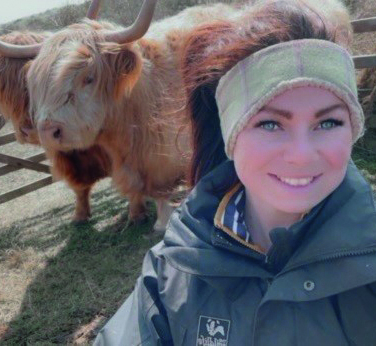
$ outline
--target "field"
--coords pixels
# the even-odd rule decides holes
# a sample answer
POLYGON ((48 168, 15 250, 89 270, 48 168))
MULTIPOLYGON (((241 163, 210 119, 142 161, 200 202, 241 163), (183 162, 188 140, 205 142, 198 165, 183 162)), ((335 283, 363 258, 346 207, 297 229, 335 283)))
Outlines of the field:
MULTIPOLYGON (((162 235, 151 232, 151 227, 155 219, 155 206, 149 202, 149 220, 137 227, 128 224, 127 214, 128 202, 113 189, 110 179, 105 179, 96 185, 92 195, 92 218, 87 224, 74 224, 70 221, 74 208, 74 195, 61 181, 39 190, 0 205, 0 345, 85 345, 90 343, 102 325, 117 309, 131 291, 141 268, 142 259, 147 249, 162 239, 162 235)), ((22 28, 55 30, 84 16, 85 6, 68 6, 60 11, 49 11, 44 14, 4 25, 0 29, 0 33, 22 28)), ((100 16, 127 25, 138 11, 140 1, 108 0, 104 5, 100 16), (127 13, 123 18, 119 13, 127 13)), ((354 150, 353 158, 376 191, 376 155, 359 143, 354 150)), ((0 194, 44 175, 23 171, 0 177, 0 194)), ((216 1, 163 0, 158 6, 157 19, 172 14, 186 6, 216 1)), ((347 1, 354 18, 376 16, 376 5, 373 0, 347 1)), ((39 148, 14 143, 0 147, 0 152, 21 157, 26 157, 39 152, 39 148)), ((376 43, 372 47, 376 34, 355 37, 354 54, 376 52, 376 43)), ((0 131, 1 136, 12 130, 9 124, 0 131)), ((240 3, 245 1, 226 1, 240 3)))

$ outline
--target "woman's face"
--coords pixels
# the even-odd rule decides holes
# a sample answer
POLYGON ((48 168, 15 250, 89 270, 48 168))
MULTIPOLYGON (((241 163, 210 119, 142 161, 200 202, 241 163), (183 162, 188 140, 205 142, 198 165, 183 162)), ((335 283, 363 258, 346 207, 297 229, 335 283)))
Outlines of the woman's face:
POLYGON ((331 92, 325 89, 307 86, 291 89, 276 97, 251 118, 246 127, 238 136, 234 151, 234 161, 237 174, 252 202, 258 205, 287 213, 303 213, 315 206, 337 188, 343 180, 351 153, 352 141, 352 132, 348 108, 340 99, 331 92))

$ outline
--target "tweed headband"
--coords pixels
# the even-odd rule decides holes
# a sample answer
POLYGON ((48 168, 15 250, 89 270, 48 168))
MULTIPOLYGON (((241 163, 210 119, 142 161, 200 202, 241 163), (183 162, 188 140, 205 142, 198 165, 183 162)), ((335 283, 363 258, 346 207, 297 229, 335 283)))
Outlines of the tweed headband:
POLYGON ((251 55, 239 62, 220 79, 216 92, 216 100, 218 105, 221 128, 227 156, 232 159, 237 136, 247 124, 250 118, 275 97, 292 88, 303 86, 315 86, 326 89, 332 92, 348 106, 354 143, 364 132, 364 114, 357 97, 357 89, 354 66, 351 56, 345 49, 334 43, 328 41, 313 39, 303 39, 285 42, 265 48, 251 55))

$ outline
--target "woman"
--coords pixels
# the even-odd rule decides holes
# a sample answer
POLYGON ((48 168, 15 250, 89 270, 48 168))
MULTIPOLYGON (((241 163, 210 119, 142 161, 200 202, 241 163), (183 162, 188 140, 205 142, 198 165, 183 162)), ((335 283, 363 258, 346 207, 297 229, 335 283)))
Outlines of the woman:
POLYGON ((345 11, 337 1, 271 0, 258 3, 244 17, 244 23, 217 23, 196 29, 187 43, 184 55, 185 77, 190 97, 194 130, 194 156, 192 162, 192 182, 195 186, 188 198, 173 215, 164 239, 147 253, 136 289, 96 338, 97 345, 255 345, 259 346, 376 345, 376 215, 371 190, 350 159, 352 144, 363 134, 364 118, 357 96, 354 68, 347 47, 350 40, 350 24, 345 11))

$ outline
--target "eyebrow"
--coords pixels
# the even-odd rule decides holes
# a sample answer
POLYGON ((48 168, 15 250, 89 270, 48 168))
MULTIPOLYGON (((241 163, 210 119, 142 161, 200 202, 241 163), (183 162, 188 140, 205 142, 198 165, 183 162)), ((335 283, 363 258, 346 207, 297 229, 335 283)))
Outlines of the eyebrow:
MULTIPOLYGON (((288 119, 292 119, 292 113, 288 111, 268 106, 265 106, 260 109, 260 111, 264 111, 278 115, 279 115, 288 119)), ((319 118, 337 109, 342 109, 347 110, 347 106, 344 104, 335 104, 333 105, 328 107, 320 110, 315 113, 315 118, 319 118)))

